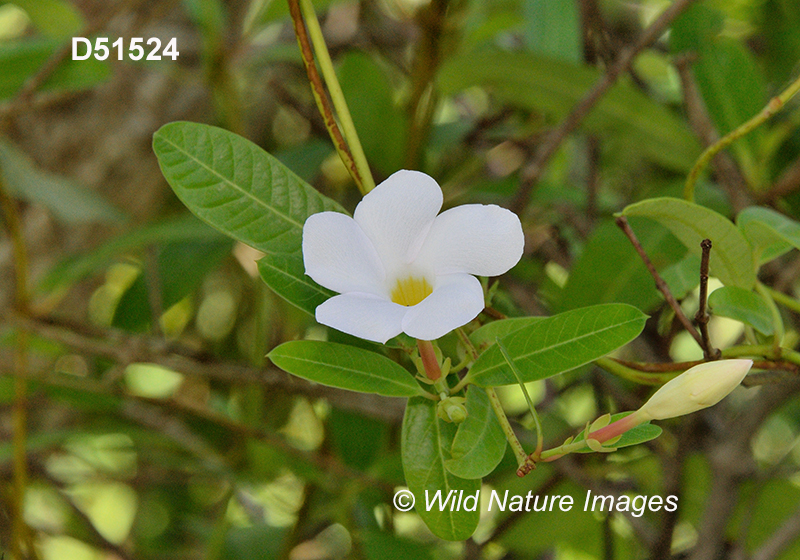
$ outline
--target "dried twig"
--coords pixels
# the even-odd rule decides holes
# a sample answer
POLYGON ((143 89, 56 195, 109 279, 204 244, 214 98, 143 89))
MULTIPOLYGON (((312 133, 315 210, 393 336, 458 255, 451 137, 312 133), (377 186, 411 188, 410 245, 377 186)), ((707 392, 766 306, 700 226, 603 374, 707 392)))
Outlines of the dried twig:
POLYGON ((511 205, 511 209, 517 213, 522 213, 532 189, 537 182, 549 161, 567 136, 574 131, 607 91, 615 84, 620 75, 628 71, 638 53, 656 41, 673 20, 696 0, 676 0, 649 26, 644 30, 637 42, 622 51, 616 61, 584 97, 573 108, 569 115, 548 136, 536 152, 533 162, 523 171, 521 185, 511 205))
POLYGON ((695 316, 695 320, 699 328, 702 340, 701 346, 706 360, 717 360, 720 356, 720 351, 711 345, 708 329, 709 316, 707 312, 708 281, 709 277, 709 262, 712 243, 710 239, 705 239, 700 243, 702 252, 701 258, 700 273, 699 307, 695 316))
POLYGON ((644 250, 641 244, 624 216, 616 217, 616 223, 622 230, 629 239, 655 281, 657 287, 673 310, 676 316, 684 327, 692 336, 701 348, 704 348, 703 340, 700 335, 683 312, 679 304, 672 294, 667 284, 660 276, 644 250))

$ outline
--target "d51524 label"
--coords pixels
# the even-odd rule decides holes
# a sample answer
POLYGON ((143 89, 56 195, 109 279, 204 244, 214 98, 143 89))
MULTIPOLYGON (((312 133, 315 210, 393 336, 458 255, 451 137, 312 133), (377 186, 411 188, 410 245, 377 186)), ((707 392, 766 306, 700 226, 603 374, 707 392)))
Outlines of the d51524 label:
POLYGON ((117 60, 123 60, 127 54, 128 58, 135 61, 142 60, 146 53, 145 60, 154 61, 169 57, 174 61, 179 55, 177 48, 177 39, 173 38, 169 40, 162 50, 162 40, 154 37, 146 39, 139 37, 131 38, 126 52, 125 47, 125 41, 121 37, 109 44, 109 37, 99 37, 94 40, 94 45, 90 39, 83 37, 72 37, 72 60, 86 60, 92 56, 99 60, 106 60, 116 52, 117 60))

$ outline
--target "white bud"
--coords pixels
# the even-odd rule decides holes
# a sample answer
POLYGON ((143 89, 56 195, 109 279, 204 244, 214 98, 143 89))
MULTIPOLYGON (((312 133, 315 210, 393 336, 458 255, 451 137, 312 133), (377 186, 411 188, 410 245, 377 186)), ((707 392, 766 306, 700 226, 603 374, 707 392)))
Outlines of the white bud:
POLYGON ((638 413, 649 419, 664 419, 688 414, 716 404, 736 388, 741 382, 754 363, 749 359, 729 359, 702 363, 687 370, 664 385, 639 409, 638 413))

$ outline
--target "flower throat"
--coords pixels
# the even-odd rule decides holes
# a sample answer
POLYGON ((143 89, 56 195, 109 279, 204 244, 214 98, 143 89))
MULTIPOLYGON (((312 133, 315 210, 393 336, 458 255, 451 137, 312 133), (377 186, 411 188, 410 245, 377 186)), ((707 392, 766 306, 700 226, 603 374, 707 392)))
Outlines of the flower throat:
POLYGON ((404 279, 398 279, 394 288, 391 293, 391 300, 395 303, 405 306, 413 306, 419 303, 432 293, 432 287, 424 277, 418 278, 409 276, 404 279))

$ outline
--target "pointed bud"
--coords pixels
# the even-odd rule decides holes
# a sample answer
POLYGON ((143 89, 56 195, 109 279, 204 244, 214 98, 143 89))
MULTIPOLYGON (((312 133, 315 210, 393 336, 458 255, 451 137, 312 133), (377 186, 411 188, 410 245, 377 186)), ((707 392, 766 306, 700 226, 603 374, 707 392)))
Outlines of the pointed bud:
POLYGON ((752 366, 752 359, 729 359, 708 362, 694 366, 665 384, 639 409, 638 414, 647 419, 664 419, 688 414, 716 404, 736 388, 741 382, 752 366))

